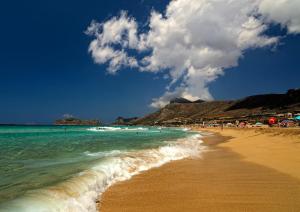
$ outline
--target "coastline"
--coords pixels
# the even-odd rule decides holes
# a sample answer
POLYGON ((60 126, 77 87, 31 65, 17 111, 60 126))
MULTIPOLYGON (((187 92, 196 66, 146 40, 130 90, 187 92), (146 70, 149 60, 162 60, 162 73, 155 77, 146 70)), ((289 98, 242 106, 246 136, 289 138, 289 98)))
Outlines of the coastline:
POLYGON ((2 148, 3 158, 11 158, 6 161, 4 159, 1 185, 3 189, 0 196, 0 211, 83 211, 97 211, 95 201, 110 186, 117 182, 129 179, 133 176, 152 168, 157 167, 174 160, 178 160, 192 156, 196 157, 204 148, 198 134, 189 132, 185 129, 138 127, 76 127, 68 126, 67 128, 57 126, 53 127, 16 127, 1 129, 2 148), (30 142, 21 142, 17 139, 6 139, 6 134, 21 137, 30 133, 30 142), (20 168, 19 164, 15 165, 15 161, 21 158, 24 162, 20 168), (19 158, 20 148, 25 149, 19 158), (57 152, 61 152, 61 157, 57 156, 57 152), (69 150, 72 145, 72 151, 69 150))
POLYGON ((210 129, 192 128, 198 130, 218 133, 203 139, 210 151, 206 151, 200 159, 185 159, 169 163, 157 168, 152 169, 138 175, 129 180, 115 184, 104 193, 99 201, 101 205, 101 211, 200 211, 300 211, 300 205, 298 201, 300 197, 300 174, 298 170, 300 165, 300 145, 298 132, 254 129, 223 129, 210 129))

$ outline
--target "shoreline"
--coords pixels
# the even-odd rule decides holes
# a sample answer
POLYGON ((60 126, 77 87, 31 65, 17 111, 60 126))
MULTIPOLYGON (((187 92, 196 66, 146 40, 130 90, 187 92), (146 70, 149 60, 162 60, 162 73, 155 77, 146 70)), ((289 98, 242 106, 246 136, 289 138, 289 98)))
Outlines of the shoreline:
MULTIPOLYGON (((26 147, 26 152, 21 156, 24 160, 24 169, 15 170, 10 161, 5 162, 8 164, 5 174, 9 177, 3 179, 6 184, 2 183, 3 191, 1 196, 0 211, 29 211, 36 210, 79 211, 97 211, 95 202, 108 187, 118 182, 128 180, 133 176, 152 168, 157 167, 174 160, 178 160, 192 156, 196 156, 205 148, 199 140, 199 135, 195 133, 186 132, 182 129, 177 129, 167 128, 165 129, 137 127, 118 127, 84 128, 69 130, 70 133, 60 129, 53 130, 49 128, 33 128, 29 127, 14 129, 14 133, 22 135, 26 132, 34 132, 33 135, 39 135, 39 132, 43 132, 48 139, 43 139, 44 143, 41 142, 40 145, 34 145, 38 142, 33 142, 26 147), (60 152, 67 152, 69 157, 56 157, 55 160, 51 153, 57 151, 57 145, 48 145, 52 142, 59 143, 60 152), (48 147, 49 151, 40 152, 44 146, 48 147), (28 173, 28 178, 23 178, 23 171, 28 173), (55 133, 55 140, 51 140, 52 138, 50 133, 55 133), (83 137, 80 139, 73 139, 79 135, 83 137), (72 154, 70 154, 70 146, 72 146, 72 154), (36 151, 40 155, 35 155, 36 151)), ((12 158, 12 160, 19 159, 19 149, 24 148, 23 143, 18 146, 18 142, 12 143, 8 147, 8 155, 3 155, 12 158), (15 152, 16 159, 10 155, 10 150, 15 152)), ((31 141, 40 141, 40 136, 33 137, 31 141)), ((6 131, 11 133, 11 128, 6 131)))
POLYGON ((296 143, 300 135, 290 135, 285 132, 281 136, 278 131, 272 132, 257 130, 219 129, 210 129, 194 128, 192 129, 216 133, 213 136, 209 136, 203 139, 210 150, 205 152, 200 159, 185 159, 171 162, 160 167, 152 169, 135 176, 129 180, 118 183, 110 187, 102 196, 98 205, 102 211, 141 211, 204 211, 295 211, 300 210, 300 205, 298 201, 300 197, 300 172, 296 170, 300 165, 299 161, 300 143, 296 143), (274 159, 270 160, 271 155, 274 159))

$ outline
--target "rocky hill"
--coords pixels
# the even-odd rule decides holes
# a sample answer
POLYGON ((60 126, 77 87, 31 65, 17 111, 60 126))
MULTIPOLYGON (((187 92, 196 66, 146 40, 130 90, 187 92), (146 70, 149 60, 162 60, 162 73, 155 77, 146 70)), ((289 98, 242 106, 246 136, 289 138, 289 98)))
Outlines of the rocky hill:
POLYGON ((172 100, 168 105, 152 114, 146 116, 129 122, 126 124, 139 125, 175 125, 184 124, 201 123, 204 121, 213 121, 218 122, 239 120, 256 121, 264 121, 269 117, 277 114, 290 112, 293 113, 300 113, 300 89, 291 89, 285 94, 269 94, 250 96, 239 100, 219 101, 208 101, 198 100, 194 102, 180 98, 172 100))
POLYGON ((98 120, 83 120, 76 118, 72 117, 68 117, 70 118, 67 118, 56 120, 54 124, 57 125, 85 125, 94 126, 101 125, 101 122, 98 120))

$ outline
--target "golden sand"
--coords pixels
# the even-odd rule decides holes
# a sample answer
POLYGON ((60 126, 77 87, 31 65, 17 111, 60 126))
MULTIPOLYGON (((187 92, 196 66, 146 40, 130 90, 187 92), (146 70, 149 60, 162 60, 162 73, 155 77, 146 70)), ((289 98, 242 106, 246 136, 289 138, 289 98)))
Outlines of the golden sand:
POLYGON ((222 130, 218 129, 213 129, 209 130, 219 133, 224 136, 231 136, 235 137, 229 141, 231 142, 220 144, 221 147, 227 147, 235 152, 240 154, 243 160, 256 163, 271 168, 299 179, 300 181, 300 129, 277 128, 259 129, 232 129, 227 129, 222 130))
POLYGON ((173 162, 158 168, 150 170, 134 177, 130 180, 116 184, 107 190, 100 201, 101 205, 101 211, 107 212, 112 211, 128 211, 132 212, 151 211, 296 211, 300 211, 300 140, 298 131, 260 130, 250 130, 226 129, 222 131, 214 129, 210 131, 218 132, 225 137, 215 136, 206 139, 210 151, 205 152, 200 159, 189 159, 173 162), (220 144, 221 140, 226 141, 220 144))

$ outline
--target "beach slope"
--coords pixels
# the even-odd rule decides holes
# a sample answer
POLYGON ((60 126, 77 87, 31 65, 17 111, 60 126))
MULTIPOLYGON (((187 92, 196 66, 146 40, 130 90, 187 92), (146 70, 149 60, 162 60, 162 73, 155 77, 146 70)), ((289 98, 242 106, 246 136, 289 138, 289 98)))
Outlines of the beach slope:
MULTIPOLYGON (((100 201, 101 211, 198 211, 300 211, 300 162, 300 141, 298 132, 269 130, 242 130, 226 129, 218 133, 226 137, 215 136, 205 139, 210 149, 199 158, 172 162, 161 167, 143 173, 134 177, 130 180, 116 184, 105 192, 100 201)), ((220 130, 211 130, 215 132, 220 130)))

